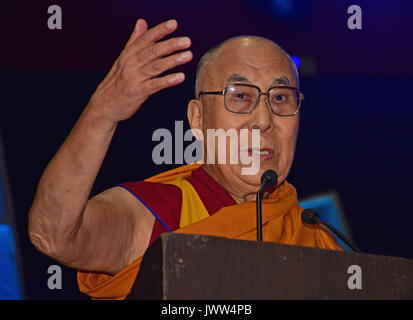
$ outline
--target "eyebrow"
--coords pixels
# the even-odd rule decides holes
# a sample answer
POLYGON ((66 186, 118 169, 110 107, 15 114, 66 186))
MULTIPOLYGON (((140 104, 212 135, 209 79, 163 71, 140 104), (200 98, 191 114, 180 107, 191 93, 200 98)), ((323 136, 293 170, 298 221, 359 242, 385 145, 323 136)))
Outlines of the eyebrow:
POLYGON ((274 79, 271 84, 274 85, 281 85, 279 84, 283 85, 290 86, 291 84, 289 79, 285 76, 281 76, 281 77, 274 79))
MULTIPOLYGON (((235 82, 252 83, 249 79, 242 75, 238 74, 234 73, 236 74, 232 74, 226 81, 227 82, 235 82)), ((285 76, 281 76, 281 77, 273 79, 271 83, 271 85, 277 86, 278 85, 283 85, 290 86, 291 84, 290 80, 285 76)))
POLYGON ((233 74, 225 81, 228 82, 242 82, 251 83, 251 81, 246 78, 246 77, 239 74, 235 74, 237 73, 233 74))

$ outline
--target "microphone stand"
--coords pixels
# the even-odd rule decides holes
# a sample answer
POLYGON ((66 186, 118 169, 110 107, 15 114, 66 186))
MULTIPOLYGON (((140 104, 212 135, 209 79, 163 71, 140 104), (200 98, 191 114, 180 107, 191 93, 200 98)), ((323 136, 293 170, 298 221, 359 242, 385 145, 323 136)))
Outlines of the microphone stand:
POLYGON ((347 245, 355 252, 361 253, 359 252, 361 252, 359 248, 349 239, 342 233, 328 222, 321 218, 319 214, 313 209, 309 208, 303 210, 301 214, 301 218, 303 222, 310 225, 314 225, 320 223, 330 230, 335 234, 347 245))
POLYGON ((273 186, 277 183, 278 177, 277 173, 270 169, 266 171, 265 171, 261 177, 261 185, 257 193, 256 203, 257 219, 257 241, 262 242, 262 196, 264 188, 273 186))
POLYGON ((261 185, 257 193, 256 205, 257 219, 257 241, 263 242, 262 241, 262 195, 265 184, 266 186, 266 181, 264 181, 261 185))
POLYGON ((317 218, 319 222, 335 233, 338 237, 354 251, 359 253, 361 252, 359 248, 342 234, 341 232, 329 223, 326 221, 320 218, 317 218))

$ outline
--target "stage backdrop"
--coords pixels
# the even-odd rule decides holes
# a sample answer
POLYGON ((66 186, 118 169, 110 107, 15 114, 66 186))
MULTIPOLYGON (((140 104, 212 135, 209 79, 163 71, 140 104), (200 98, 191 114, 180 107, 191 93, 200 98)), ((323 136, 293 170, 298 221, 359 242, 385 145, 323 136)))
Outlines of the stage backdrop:
MULTIPOLYGON (((320 193, 335 191, 339 196, 355 241, 363 252, 413 258, 411 246, 413 239, 410 227, 413 222, 410 205, 413 155, 411 145, 413 109, 408 95, 413 85, 413 78, 369 77, 315 77, 302 79, 301 86, 306 98, 303 106, 295 160, 288 180, 296 186, 300 199, 320 193)), ((23 267, 28 297, 35 298, 65 298, 78 297, 74 271, 63 268, 63 289, 51 291, 47 286, 47 268, 55 262, 39 253, 30 243, 27 234, 27 215, 34 196, 37 183, 46 165, 70 131, 94 89, 105 74, 72 72, 16 71, 3 70, 0 85, 3 89, 1 119, 12 196, 23 255, 23 267)), ((152 149, 160 142, 152 141, 152 133, 159 128, 174 130, 175 121, 185 120, 184 130, 188 128, 186 120, 186 102, 193 97, 194 76, 189 75, 187 81, 179 87, 169 89, 149 99, 138 113, 131 119, 119 125, 93 190, 93 195, 121 182, 143 179, 174 166, 156 166, 152 160, 152 149)))
POLYGON ((413 85, 413 44, 411 40, 413 1, 352 0, 332 1, 310 0, 255 0, 233 1, 211 0, 207 2, 158 0, 150 1, 119 0, 61 1, 38 0, 34 1, 7 1, 2 4, 0 30, 4 45, 0 51, 0 126, 4 144, 6 169, 17 231, 14 238, 22 257, 16 261, 22 265, 24 293, 27 298, 67 299, 87 298, 78 292, 75 271, 63 266, 62 290, 50 290, 47 285, 49 266, 57 263, 37 251, 30 242, 27 235, 28 213, 42 172, 70 131, 96 87, 104 77, 124 46, 138 18, 145 18, 151 26, 171 18, 177 18, 179 27, 174 36, 191 36, 194 61, 178 69, 187 73, 185 84, 164 91, 150 98, 135 117, 119 125, 93 190, 93 195, 121 182, 143 179, 173 167, 173 165, 157 166, 152 162, 152 150, 158 142, 152 141, 152 134, 158 127, 173 130, 175 121, 186 121, 186 103, 193 97, 195 68, 202 54, 212 46, 231 36, 243 34, 254 34, 275 40, 291 54, 300 58, 301 89, 305 94, 295 160, 288 180, 296 186, 301 200, 319 194, 336 194, 340 200, 340 207, 355 241, 363 252, 413 258, 411 225, 413 218, 410 202, 412 191, 412 132, 413 104, 410 95, 413 85), (50 5, 59 5, 62 10, 62 30, 49 30, 47 23, 50 16, 47 12, 50 5), (362 8, 362 30, 348 29, 348 7, 355 4, 362 8))

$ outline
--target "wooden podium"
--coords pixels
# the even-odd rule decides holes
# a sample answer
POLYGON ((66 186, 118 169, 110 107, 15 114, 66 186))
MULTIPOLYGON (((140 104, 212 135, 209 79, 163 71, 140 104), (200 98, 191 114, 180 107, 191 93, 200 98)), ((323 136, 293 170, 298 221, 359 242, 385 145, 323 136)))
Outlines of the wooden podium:
POLYGON ((226 300, 261 299, 413 299, 413 260, 368 254, 352 253, 264 242, 260 243, 254 241, 234 240, 210 236, 177 234, 170 233, 160 236, 147 251, 143 258, 140 271, 128 299, 150 299, 213 300, 222 299, 226 300), (353 274, 348 272, 351 265, 359 266, 361 270, 361 289, 349 288, 348 283, 353 274))

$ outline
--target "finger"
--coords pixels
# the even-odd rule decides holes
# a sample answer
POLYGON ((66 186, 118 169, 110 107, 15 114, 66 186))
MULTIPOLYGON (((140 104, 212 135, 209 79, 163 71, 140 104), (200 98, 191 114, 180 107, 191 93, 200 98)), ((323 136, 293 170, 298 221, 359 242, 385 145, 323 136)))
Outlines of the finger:
POLYGON ((174 38, 159 42, 140 52, 138 56, 138 61, 143 61, 154 60, 171 54, 176 51, 180 51, 186 49, 191 46, 191 41, 189 37, 180 37, 178 38, 174 38))
POLYGON ((189 62, 193 58, 192 52, 188 50, 188 51, 181 52, 161 59, 157 59, 151 62, 145 66, 143 66, 141 70, 142 74, 148 77, 154 77, 162 73, 179 65, 189 62))
POLYGON ((175 86, 183 82, 185 78, 185 77, 184 73, 180 72, 179 73, 169 74, 162 77, 156 78, 151 79, 144 82, 144 86, 146 86, 148 90, 149 95, 151 95, 163 89, 170 87, 175 86))
POLYGON ((176 30, 177 26, 177 21, 173 19, 171 19, 156 26, 146 31, 138 37, 136 39, 133 44, 137 46, 141 45, 145 45, 144 46, 157 41, 176 30))
POLYGON ((138 19, 135 25, 134 30, 131 35, 128 41, 125 46, 126 47, 130 46, 135 40, 145 32, 146 32, 148 27, 147 22, 143 19, 138 19))

